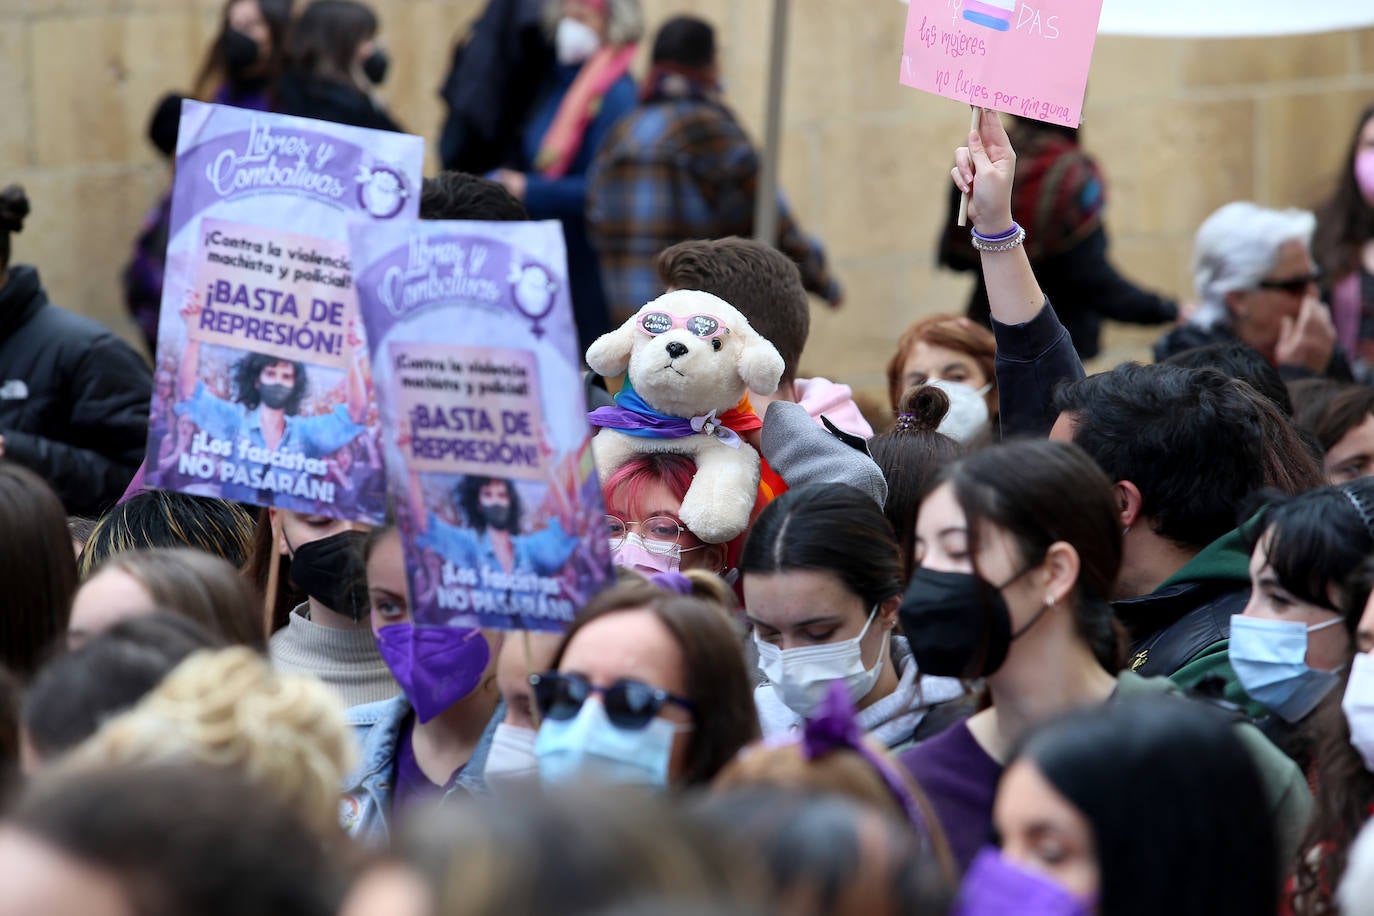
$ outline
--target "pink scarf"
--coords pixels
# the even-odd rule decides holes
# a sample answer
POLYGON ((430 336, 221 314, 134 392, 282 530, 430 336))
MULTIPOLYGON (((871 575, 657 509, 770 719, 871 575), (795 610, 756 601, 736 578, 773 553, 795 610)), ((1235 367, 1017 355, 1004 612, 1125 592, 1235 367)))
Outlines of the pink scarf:
POLYGON ((560 178, 566 175, 582 144, 587 127, 599 111, 603 98, 615 82, 628 71, 637 49, 635 43, 600 50, 583 65, 560 103, 552 123, 543 138, 534 163, 535 170, 548 178, 560 178))

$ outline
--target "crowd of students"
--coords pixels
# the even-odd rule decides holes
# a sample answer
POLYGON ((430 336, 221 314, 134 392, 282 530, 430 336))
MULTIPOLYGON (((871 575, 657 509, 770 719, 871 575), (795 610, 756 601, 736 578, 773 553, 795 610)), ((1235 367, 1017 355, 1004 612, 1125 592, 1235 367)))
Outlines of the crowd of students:
MULTIPOLYGON (((1020 225, 1028 173, 1012 144, 1027 138, 1034 156, 1069 154, 1059 138, 1008 132, 989 110, 955 154, 951 186, 967 203, 985 316, 932 315, 895 336, 887 376, 895 423, 877 436, 843 385, 798 376, 808 334, 808 291, 839 297, 816 248, 785 237, 775 246, 733 237, 745 224, 692 222, 710 182, 685 197, 686 235, 649 236, 615 255, 635 272, 604 287, 631 307, 664 290, 705 290, 733 305, 783 356, 779 391, 753 402, 763 426, 749 436, 769 467, 743 535, 717 544, 684 524, 680 507, 699 469, 684 454, 640 453, 602 481, 614 583, 582 605, 563 634, 427 626, 413 618, 400 530, 162 490, 133 490, 112 506, 134 471, 153 375, 104 330, 46 303, 34 269, 11 263, 9 238, 27 215, 21 193, 0 193, 0 302, 30 297, 0 338, 48 368, 5 370, 28 385, 19 420, 0 419, 0 567, 11 586, 0 624, 0 914, 664 914, 1361 914, 1374 906, 1374 586, 1374 395, 1366 383, 1366 317, 1374 314, 1374 108, 1362 117, 1337 191, 1319 216, 1231 203, 1198 229, 1196 308, 1129 290, 1140 316, 1183 317, 1158 345, 1160 361, 1086 376, 1080 356, 1098 326, 1074 306, 1072 325, 1046 292, 1105 252, 1099 213, 1074 212, 1071 229, 1092 251, 1031 241, 1054 221, 1020 225)), ((596 136, 620 169, 664 114, 737 131, 721 111, 712 32, 680 17, 659 31, 649 91, 637 112, 627 66, 644 24, 633 0, 563 0, 548 5, 548 86, 507 85, 531 110, 477 144, 475 121, 449 124, 445 155, 483 161, 490 178, 449 170, 424 182, 422 219, 566 218, 575 286, 580 245, 595 259, 615 178, 597 172, 596 136), (538 175, 502 165, 520 150, 538 175)), ((324 114, 316 105, 386 117, 368 94, 387 69, 374 15, 350 0, 316 0, 293 19, 290 4, 231 0, 198 83, 222 103, 324 114)), ((453 66, 490 56, 483 29, 523 30, 515 3, 494 2, 453 66)), ((482 486, 471 513, 512 498, 482 486)), ((584 334, 607 312, 578 305, 584 334)), ((710 174, 746 198, 756 189, 710 174)), ((155 264, 128 275, 153 285, 155 264)))

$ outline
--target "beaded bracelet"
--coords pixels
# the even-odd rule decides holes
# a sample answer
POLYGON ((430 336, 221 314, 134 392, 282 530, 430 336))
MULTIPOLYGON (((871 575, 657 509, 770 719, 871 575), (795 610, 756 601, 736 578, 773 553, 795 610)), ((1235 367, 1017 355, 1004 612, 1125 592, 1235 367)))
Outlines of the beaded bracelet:
POLYGON ((975 229, 971 230, 971 242, 973 247, 980 251, 998 252, 1011 250, 1023 244, 1026 234, 1024 228, 1017 223, 1013 222, 1012 226, 1004 232, 993 236, 984 236, 975 229))

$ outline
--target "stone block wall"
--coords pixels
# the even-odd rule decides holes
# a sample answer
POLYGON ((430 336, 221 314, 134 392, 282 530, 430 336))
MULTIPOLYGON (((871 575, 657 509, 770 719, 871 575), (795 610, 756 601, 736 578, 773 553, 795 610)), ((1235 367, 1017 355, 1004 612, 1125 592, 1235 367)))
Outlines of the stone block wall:
MULTIPOLYGON (((1314 206, 1327 193, 1360 110, 1374 99, 1374 30, 1268 39, 1186 41, 1103 37, 1098 41, 1085 111, 1084 139, 1103 165, 1109 185, 1108 226, 1119 266, 1138 281, 1181 296, 1189 294, 1188 256, 1192 232, 1209 211, 1230 200, 1247 197, 1269 205, 1314 206)), ((934 268, 934 241, 942 218, 951 154, 967 127, 966 108, 897 85, 905 7, 893 0, 791 0, 781 172, 784 190, 805 227, 824 238, 848 296, 838 313, 818 304, 802 372, 828 375, 880 396, 884 364, 899 330, 921 314, 962 308, 969 280, 934 268)), ((0 0, 0 183, 23 181, 35 205, 27 230, 15 239, 16 258, 38 265, 55 300, 130 334, 117 277, 141 220, 168 180, 166 171, 143 137, 150 106, 167 89, 188 87, 216 25, 216 0, 0 0)), ((480 8, 480 0, 383 0, 376 4, 394 62, 384 95, 402 123, 433 141, 443 115, 436 93, 454 41, 480 8)), ((760 136, 765 99, 770 8, 768 0, 644 0, 651 28, 673 13, 690 11, 712 20, 719 28, 728 96, 756 137, 760 136)), ((1102 364, 1143 356, 1157 329, 1111 328, 1102 364)))

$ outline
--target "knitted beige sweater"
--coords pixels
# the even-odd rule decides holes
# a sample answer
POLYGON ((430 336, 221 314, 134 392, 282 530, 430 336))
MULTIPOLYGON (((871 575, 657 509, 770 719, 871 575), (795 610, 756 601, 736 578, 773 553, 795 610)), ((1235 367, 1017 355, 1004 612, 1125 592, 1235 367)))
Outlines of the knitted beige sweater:
POLYGON ((285 673, 314 675, 336 691, 347 707, 393 698, 401 691, 378 652, 370 626, 347 629, 329 628, 313 622, 305 616, 308 605, 303 603, 289 614, 288 624, 270 638, 269 655, 276 670, 285 673))

